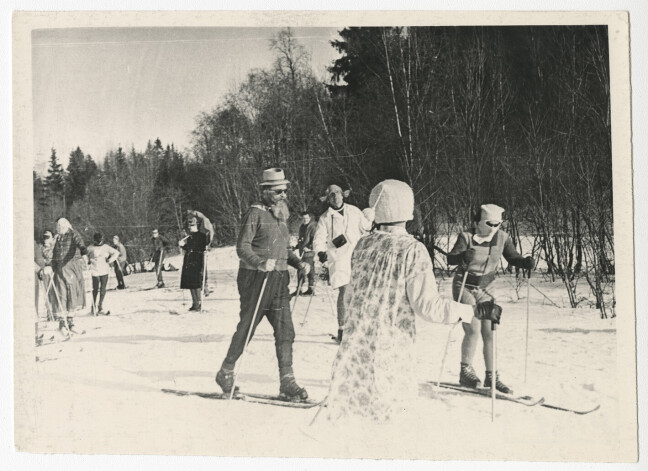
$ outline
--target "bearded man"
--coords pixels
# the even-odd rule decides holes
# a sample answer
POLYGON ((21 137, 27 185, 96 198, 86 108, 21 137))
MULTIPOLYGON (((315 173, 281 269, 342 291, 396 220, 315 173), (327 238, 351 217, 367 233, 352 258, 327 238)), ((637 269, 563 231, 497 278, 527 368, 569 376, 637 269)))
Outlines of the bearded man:
POLYGON ((287 268, 289 264, 300 271, 300 276, 306 276, 310 267, 299 259, 289 248, 289 232, 287 224, 289 213, 286 201, 289 181, 285 179, 283 169, 273 168, 263 171, 262 192, 262 201, 252 205, 243 218, 237 244, 237 251, 240 261, 237 282, 240 299, 240 318, 225 359, 215 378, 224 393, 229 394, 233 388, 235 364, 243 352, 248 331, 251 339, 258 324, 265 316, 272 326, 274 333, 276 354, 278 362, 280 379, 280 395, 289 400, 304 400, 308 398, 307 392, 296 383, 292 365, 293 342, 295 335, 289 304, 290 296, 288 287, 290 276, 287 268), (253 327, 252 321, 260 294, 261 298, 253 327), (267 279, 263 294, 260 290, 267 279))

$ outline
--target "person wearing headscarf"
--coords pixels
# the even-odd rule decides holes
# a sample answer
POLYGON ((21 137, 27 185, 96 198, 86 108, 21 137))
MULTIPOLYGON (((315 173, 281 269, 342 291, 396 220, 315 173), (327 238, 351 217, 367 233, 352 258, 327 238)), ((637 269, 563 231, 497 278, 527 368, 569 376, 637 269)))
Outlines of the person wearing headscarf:
POLYGON ((320 217, 315 232, 313 243, 314 252, 317 253, 320 263, 328 263, 329 282, 332 288, 338 290, 337 308, 338 330, 337 342, 342 340, 345 322, 345 297, 346 289, 350 279, 351 265, 351 256, 354 249, 361 237, 371 230, 371 223, 358 208, 343 201, 351 194, 349 190, 344 191, 337 185, 329 185, 326 190, 325 195, 319 199, 327 203, 328 208, 320 217))
POLYGON ((492 303, 480 305, 478 310, 439 296, 430 257, 424 245, 406 231, 406 223, 413 218, 414 194, 408 184, 395 180, 385 180, 372 189, 369 200, 371 216, 375 217, 376 229, 359 241, 352 254, 350 282, 346 297, 347 317, 344 335, 333 364, 331 381, 327 398, 327 418, 331 421, 354 418, 364 418, 383 423, 411 407, 418 394, 414 343, 416 335, 415 320, 417 316, 426 321, 446 324, 455 323, 460 319, 470 322, 474 316, 492 319, 498 323, 501 309, 492 303))
POLYGON ((280 168, 270 168, 263 171, 263 180, 260 184, 261 190, 261 201, 252 205, 243 217, 237 243, 237 254, 240 260, 237 282, 240 299, 240 318, 225 358, 215 378, 224 393, 230 394, 234 385, 234 365, 243 353, 248 332, 251 340, 256 328, 263 318, 267 318, 273 328, 280 381, 280 394, 289 400, 299 401, 308 399, 307 390, 297 384, 293 369, 293 346, 295 334, 289 303, 290 295, 288 287, 290 279, 288 265, 298 270, 300 276, 307 276, 310 267, 299 259, 289 248, 290 235, 287 223, 290 214, 286 200, 289 182, 280 168))
POLYGON ((201 293, 203 286, 204 267, 205 251, 208 244, 208 235, 198 229, 198 218, 194 216, 189 216, 188 223, 189 235, 183 239, 179 241, 179 246, 184 249, 184 255, 180 286, 181 289, 189 289, 192 297, 192 305, 189 310, 192 311, 201 311, 201 293))
POLYGON ((59 218, 56 224, 57 239, 53 247, 52 266, 54 274, 54 282, 53 287, 60 303, 59 309, 54 313, 58 315, 60 329, 74 326, 74 316, 76 312, 86 308, 84 272, 86 265, 83 257, 87 255, 87 249, 83 240, 77 231, 73 229, 69 221, 64 218, 59 218))
MULTIPOLYGON (((496 294, 492 284, 496 276, 496 271, 502 256, 513 266, 531 270, 534 266, 533 257, 524 257, 518 253, 508 234, 501 230, 504 209, 494 204, 483 204, 474 219, 475 226, 471 230, 460 233, 453 248, 447 255, 448 265, 459 265, 453 280, 453 297, 462 304, 475 305, 481 302, 495 302, 496 294)), ((465 334, 462 343, 459 381, 461 385, 474 388, 480 387, 482 383, 472 367, 472 363, 480 333, 483 340, 483 353, 486 370, 484 384, 484 388, 490 388, 493 380, 493 337, 490 320, 474 319, 470 322, 464 320, 463 327, 465 334)), ((510 394, 514 391, 499 379, 499 375, 496 371, 496 389, 501 392, 510 394)))
POLYGON ((96 232, 93 237, 94 245, 88 246, 88 261, 92 278, 92 294, 93 298, 92 309, 93 314, 98 315, 109 315, 110 311, 103 311, 103 304, 106 293, 109 272, 111 265, 116 262, 120 255, 119 251, 105 243, 102 232, 96 232))

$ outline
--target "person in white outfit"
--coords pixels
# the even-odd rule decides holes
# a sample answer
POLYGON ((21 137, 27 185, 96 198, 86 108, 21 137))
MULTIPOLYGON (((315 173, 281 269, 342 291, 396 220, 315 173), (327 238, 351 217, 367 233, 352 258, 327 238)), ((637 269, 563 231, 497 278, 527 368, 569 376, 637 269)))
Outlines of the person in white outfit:
POLYGON ((92 277, 92 287, 93 303, 92 312, 96 315, 108 315, 109 311, 104 312, 102 308, 105 296, 109 272, 114 262, 118 260, 120 252, 114 248, 104 243, 104 238, 102 233, 98 232, 93 236, 94 245, 88 246, 88 263, 90 266, 90 270, 92 277), (96 299, 99 292, 99 300, 96 299))
POLYGON ((346 288, 350 281, 351 265, 351 257, 354 249, 361 237, 371 230, 372 223, 359 208, 344 202, 350 192, 344 191, 337 185, 331 185, 327 187, 325 195, 320 200, 328 203, 328 209, 320 216, 315 233, 313 244, 313 248, 321 263, 328 262, 329 282, 333 289, 338 289, 337 309, 338 325, 338 331, 337 342, 341 342, 344 328, 345 316, 345 309, 344 300, 346 288))

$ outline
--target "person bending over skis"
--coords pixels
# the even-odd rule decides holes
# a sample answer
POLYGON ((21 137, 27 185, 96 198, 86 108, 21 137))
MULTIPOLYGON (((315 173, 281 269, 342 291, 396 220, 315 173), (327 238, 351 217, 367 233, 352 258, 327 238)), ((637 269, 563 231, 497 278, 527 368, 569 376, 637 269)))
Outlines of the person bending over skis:
MULTIPOLYGON (((535 267, 532 257, 524 257, 517 252, 508 234, 500 229, 503 220, 502 215, 505 209, 493 204, 483 204, 475 218, 475 225, 473 229, 460 233, 453 248, 447 255, 448 265, 459 265, 453 280, 453 298, 463 304, 475 305, 487 301, 495 302, 495 291, 491 285, 496 276, 497 266, 502 256, 513 266, 531 270, 535 267), (464 275, 466 275, 464 290, 458 300, 462 287, 464 275)), ((464 335, 461 354, 460 384, 467 387, 476 388, 481 386, 481 381, 475 372, 472 363, 480 332, 483 340, 483 352, 486 369, 484 387, 490 389, 493 375, 493 360, 492 353, 493 337, 490 321, 474 318, 471 323, 463 323, 464 335)), ((501 392, 510 394, 514 391, 501 381, 496 372, 496 389, 501 392)))

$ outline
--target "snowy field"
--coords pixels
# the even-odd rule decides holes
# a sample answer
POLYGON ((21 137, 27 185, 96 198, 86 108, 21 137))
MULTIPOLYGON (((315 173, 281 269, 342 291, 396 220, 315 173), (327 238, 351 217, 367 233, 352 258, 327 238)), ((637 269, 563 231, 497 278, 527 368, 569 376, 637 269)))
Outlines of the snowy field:
MULTIPOLYGON (((76 330, 86 332, 67 341, 48 344, 34 349, 35 361, 34 401, 29 422, 31 438, 41 452, 147 454, 179 454, 232 456, 357 457, 446 460, 484 459, 606 461, 617 454, 618 442, 616 371, 616 319, 601 320, 596 309, 567 309, 563 285, 536 278, 531 280, 557 307, 531 288, 528 375, 524 384, 526 301, 526 285, 516 294, 514 276, 500 276, 496 283, 499 301, 504 310, 498 334, 498 361, 502 379, 517 392, 544 396, 547 402, 568 407, 587 408, 600 404, 600 410, 584 416, 538 407, 528 407, 510 402, 497 401, 495 422, 491 422, 491 399, 447 390, 438 391, 428 382, 437 380, 449 327, 417 320, 419 398, 399 421, 385 425, 357 424, 328 424, 323 413, 309 426, 318 408, 303 410, 237 401, 231 402, 163 394, 161 388, 209 392, 220 391, 214 380, 238 320, 239 300, 235 282, 238 263, 233 247, 209 252, 209 281, 214 293, 203 301, 204 313, 189 313, 190 295, 178 289, 180 271, 164 273, 166 289, 143 290, 156 284, 154 272, 126 276, 127 291, 115 291, 116 281, 111 278, 104 306, 112 315, 95 318, 86 313, 76 318, 76 330)), ((294 367, 298 383, 307 388, 311 399, 325 398, 337 345, 329 337, 338 328, 332 308, 336 294, 320 281, 315 298, 299 298, 293 314, 297 335, 294 347, 294 367), (301 325, 309 303, 310 307, 305 325, 301 325)), ((270 323, 263 321, 250 345, 238 381, 242 391, 275 394, 280 386, 270 323)), ((458 381, 462 327, 455 328, 442 377, 443 381, 458 381)), ((61 340, 54 323, 40 322, 46 343, 52 336, 61 340)), ((480 377, 484 376, 480 342, 474 365, 480 377)), ((442 295, 450 296, 450 278, 439 282, 442 295)))

